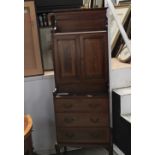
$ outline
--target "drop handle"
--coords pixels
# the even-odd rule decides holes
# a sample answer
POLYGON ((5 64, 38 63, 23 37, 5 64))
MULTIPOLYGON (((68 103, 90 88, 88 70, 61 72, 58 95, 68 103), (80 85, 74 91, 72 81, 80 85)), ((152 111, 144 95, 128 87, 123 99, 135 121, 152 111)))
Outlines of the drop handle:
POLYGON ((67 133, 64 135, 68 138, 73 138, 74 136, 74 134, 72 133, 67 133))
POLYGON ((69 104, 64 104, 64 108, 72 108, 73 106, 73 104, 71 104, 67 103, 69 104))
POLYGON ((99 105, 98 104, 90 103, 89 106, 90 108, 94 109, 98 108, 99 105))
POLYGON ((100 136, 100 134, 98 133, 91 133, 91 135, 90 133, 91 137, 95 138, 99 138, 100 136))
POLYGON ((68 123, 69 124, 74 122, 74 118, 64 118, 65 123, 68 123))
POLYGON ((98 123, 100 119, 98 118, 90 118, 90 121, 94 123, 98 123))

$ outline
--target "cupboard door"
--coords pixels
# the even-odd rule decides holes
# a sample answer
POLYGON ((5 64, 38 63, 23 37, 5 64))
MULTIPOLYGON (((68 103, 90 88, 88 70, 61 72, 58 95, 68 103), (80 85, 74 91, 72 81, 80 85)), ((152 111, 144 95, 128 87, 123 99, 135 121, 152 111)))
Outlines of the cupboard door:
POLYGON ((63 84, 74 84, 78 82, 79 82, 80 76, 79 78, 80 61, 80 57, 79 44, 78 37, 75 35, 59 35, 55 34, 54 37, 54 57, 55 67, 56 79, 56 83, 57 83, 59 88, 63 87, 63 84))
POLYGON ((81 54, 81 60, 82 74, 83 80, 85 84, 95 84, 96 86, 96 92, 98 88, 99 89, 103 89, 100 87, 105 87, 107 82, 108 82, 108 53, 107 32, 97 32, 95 33, 85 34, 81 34, 80 36, 81 54))
POLYGON ((43 72, 42 68, 40 52, 39 41, 37 28, 36 17, 34 3, 35 2, 29 1, 25 2, 24 3, 24 76, 28 76, 37 75, 43 74, 43 72))

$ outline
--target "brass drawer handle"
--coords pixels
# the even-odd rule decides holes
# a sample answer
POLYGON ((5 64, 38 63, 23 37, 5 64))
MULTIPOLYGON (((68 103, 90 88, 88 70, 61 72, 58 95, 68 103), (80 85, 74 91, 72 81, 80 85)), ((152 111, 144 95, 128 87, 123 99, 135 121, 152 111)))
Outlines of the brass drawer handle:
POLYGON ((65 135, 66 137, 71 139, 72 138, 75 136, 73 133, 66 133, 65 135))
POLYGON ((68 104, 64 104, 64 108, 68 108, 66 109, 71 108, 73 107, 73 104, 67 103, 68 104))
POLYGON ((98 133, 92 133, 89 135, 93 138, 99 138, 101 135, 98 133))
POLYGON ((90 108, 95 109, 99 107, 99 104, 90 103, 89 106, 90 108))
POLYGON ((100 119, 98 118, 90 118, 90 121, 94 123, 98 123, 100 119))
POLYGON ((74 118, 64 118, 64 122, 69 124, 74 122, 74 118))

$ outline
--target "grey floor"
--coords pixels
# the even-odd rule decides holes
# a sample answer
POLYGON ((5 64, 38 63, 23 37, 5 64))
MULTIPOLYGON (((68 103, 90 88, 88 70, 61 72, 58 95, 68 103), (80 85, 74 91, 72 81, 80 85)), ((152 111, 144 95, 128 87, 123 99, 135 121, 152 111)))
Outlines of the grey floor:
MULTIPOLYGON (((109 155, 108 151, 103 148, 86 148, 88 149, 84 148, 86 149, 81 149, 70 151, 68 151, 68 152, 64 154, 62 152, 62 155, 109 155)), ((114 154, 112 155, 119 155, 114 152, 114 154)))

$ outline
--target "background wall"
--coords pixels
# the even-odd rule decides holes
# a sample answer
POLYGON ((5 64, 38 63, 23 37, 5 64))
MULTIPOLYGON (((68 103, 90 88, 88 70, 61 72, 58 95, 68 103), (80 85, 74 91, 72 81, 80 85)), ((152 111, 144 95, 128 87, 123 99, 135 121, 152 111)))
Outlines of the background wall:
POLYGON ((29 114, 32 116, 33 122, 33 127, 32 136, 34 148, 35 151, 40 154, 47 155, 54 152, 54 145, 56 142, 56 135, 55 128, 54 113, 53 100, 52 91, 55 89, 54 76, 52 75, 48 76, 39 76, 35 77, 25 78, 24 83, 24 110, 25 114, 29 114))

